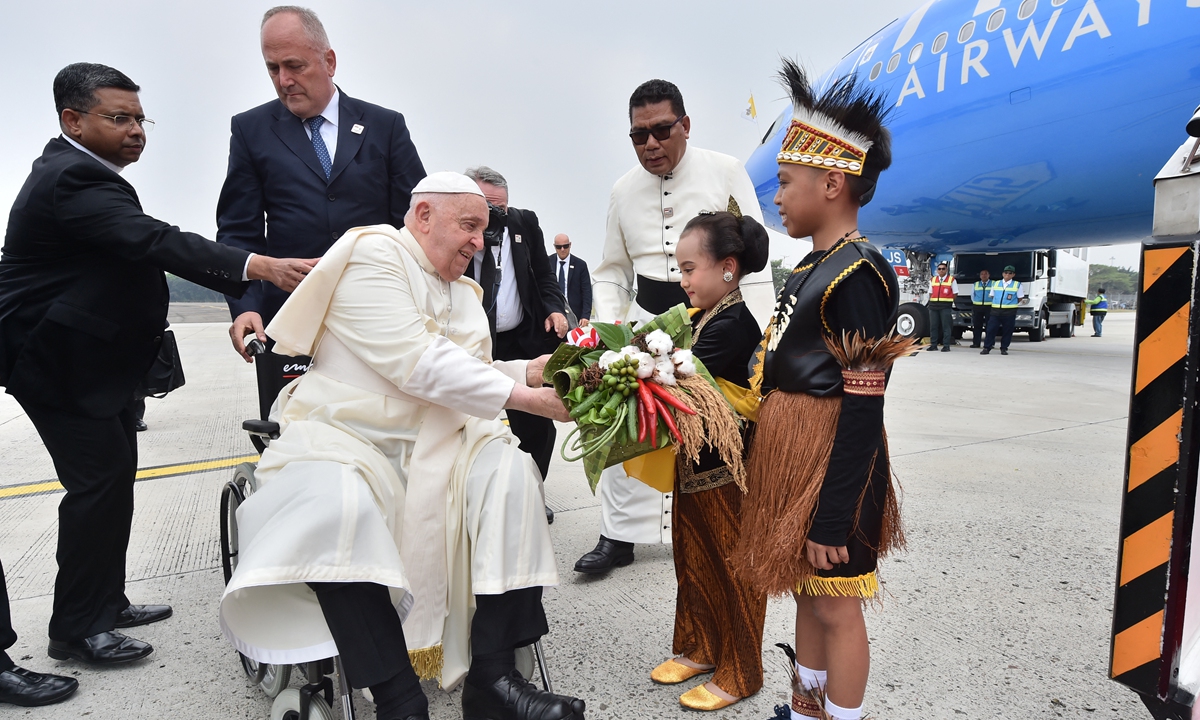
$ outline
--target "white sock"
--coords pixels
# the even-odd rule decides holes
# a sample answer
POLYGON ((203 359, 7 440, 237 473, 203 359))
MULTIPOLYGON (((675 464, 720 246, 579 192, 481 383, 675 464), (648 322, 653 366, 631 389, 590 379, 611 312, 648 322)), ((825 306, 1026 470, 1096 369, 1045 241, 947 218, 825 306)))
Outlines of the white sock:
POLYGON ((825 699, 825 711, 831 716, 832 720, 860 720, 862 713, 862 706, 852 709, 843 708, 835 704, 828 698, 825 699))
POLYGON ((807 690, 822 689, 827 685, 827 670, 814 670, 806 667, 797 662, 795 664, 797 675, 803 689, 807 690))

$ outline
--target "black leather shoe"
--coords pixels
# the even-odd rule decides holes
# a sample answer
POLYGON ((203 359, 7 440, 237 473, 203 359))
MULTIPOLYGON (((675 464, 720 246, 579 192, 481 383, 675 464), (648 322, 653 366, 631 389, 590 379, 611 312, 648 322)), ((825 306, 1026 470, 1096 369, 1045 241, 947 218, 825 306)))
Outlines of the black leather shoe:
POLYGON ((538 688, 514 671, 502 677, 486 689, 480 689, 469 683, 464 683, 462 697, 463 720, 584 720, 585 702, 580 699, 550 693, 538 688))
POLYGON ((1007 349, 1001 349, 1000 353, 1002 354, 1000 355, 1008 355, 1009 353, 1007 349))
POLYGON ((16 666, 0 673, 0 702, 27 707, 50 705, 64 700, 78 689, 77 679, 57 675, 36 673, 16 666))
POLYGON ((580 558, 574 566, 574 571, 586 574, 597 574, 604 573, 615 567, 627 566, 634 561, 633 543, 613 540, 601 535, 598 543, 594 549, 580 558))
POLYGON ((172 608, 166 605, 130 605, 117 616, 115 628, 129 628, 153 623, 171 617, 173 613, 172 608))
POLYGON ((941 348, 941 352, 949 352, 950 350, 950 346, 944 346, 941 348))
POLYGON ((930 344, 926 349, 926 351, 936 351, 939 349, 938 348, 937 344, 930 344))
POLYGON ((554 511, 547 506, 545 506, 545 513, 548 524, 553 524, 554 520, 554 511))
POLYGON ((979 349, 981 345, 977 344, 973 344, 969 346, 974 349, 979 349))
POLYGON ((111 631, 97 634, 79 641, 50 641, 48 651, 49 657, 60 660, 72 659, 95 665, 106 665, 126 663, 146 657, 153 652, 153 647, 148 643, 128 637, 120 633, 111 631))
POLYGON ((982 355, 986 355, 990 354, 991 350, 990 348, 986 348, 982 350, 980 354, 982 355))
POLYGON ((135 424, 135 428, 136 432, 143 432, 148 430, 148 426, 142 419, 138 419, 135 424))

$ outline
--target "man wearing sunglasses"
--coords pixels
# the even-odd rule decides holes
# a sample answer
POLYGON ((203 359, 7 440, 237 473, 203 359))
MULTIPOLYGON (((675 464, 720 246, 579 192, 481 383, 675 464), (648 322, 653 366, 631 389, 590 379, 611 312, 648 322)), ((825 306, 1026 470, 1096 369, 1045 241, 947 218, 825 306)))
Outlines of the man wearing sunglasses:
MULTIPOLYGON (((606 322, 643 322, 679 303, 687 304, 687 297, 679 284, 682 278, 676 254, 679 236, 687 222, 702 211, 726 211, 733 200, 742 213, 762 222, 761 210, 752 183, 743 166, 734 157, 688 145, 692 122, 685 110, 681 92, 673 83, 656 79, 645 82, 635 90, 629 101, 630 139, 639 163, 616 182, 611 193, 603 260, 594 272, 592 320, 606 322)), ((579 559, 574 569, 580 573, 598 574, 633 561, 633 543, 670 543, 672 494, 663 494, 627 476, 619 466, 606 470, 600 484, 602 518, 601 535, 596 548, 579 559)), ((767 321, 774 299, 769 269, 743 279, 741 287, 747 305, 762 324, 767 321)))
POLYGON ((591 280, 587 263, 582 259, 571 254, 571 241, 566 234, 555 235, 553 247, 556 255, 553 262, 557 280, 565 297, 580 326, 586 326, 590 321, 593 303, 591 280))

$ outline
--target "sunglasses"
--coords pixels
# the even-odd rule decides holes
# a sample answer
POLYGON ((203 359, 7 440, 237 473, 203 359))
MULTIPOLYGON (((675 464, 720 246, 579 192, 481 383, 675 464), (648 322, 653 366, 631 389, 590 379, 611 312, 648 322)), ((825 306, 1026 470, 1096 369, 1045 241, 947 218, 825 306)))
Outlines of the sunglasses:
POLYGON ((571 246, 570 244, 562 245, 557 245, 557 244, 553 247, 557 250, 565 249, 569 249, 571 246))
POLYGON ((635 146, 642 146, 647 143, 651 135, 660 142, 665 141, 670 137, 674 125, 680 123, 684 116, 679 116, 674 122, 666 125, 662 125, 646 130, 633 130, 628 134, 635 146))

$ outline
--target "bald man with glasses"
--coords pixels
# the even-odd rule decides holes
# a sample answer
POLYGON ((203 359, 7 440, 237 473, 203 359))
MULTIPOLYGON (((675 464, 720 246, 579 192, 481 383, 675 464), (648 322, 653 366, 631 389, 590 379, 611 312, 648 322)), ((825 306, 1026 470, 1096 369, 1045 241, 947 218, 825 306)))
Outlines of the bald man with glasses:
POLYGON ((556 257, 551 258, 556 278, 562 292, 567 299, 568 305, 580 326, 589 325, 592 309, 593 300, 591 280, 587 263, 581 258, 571 254, 571 241, 566 234, 555 235, 553 246, 556 257))

